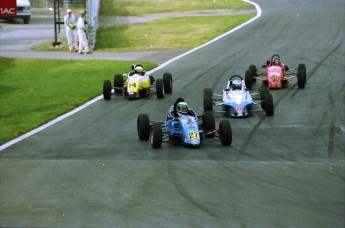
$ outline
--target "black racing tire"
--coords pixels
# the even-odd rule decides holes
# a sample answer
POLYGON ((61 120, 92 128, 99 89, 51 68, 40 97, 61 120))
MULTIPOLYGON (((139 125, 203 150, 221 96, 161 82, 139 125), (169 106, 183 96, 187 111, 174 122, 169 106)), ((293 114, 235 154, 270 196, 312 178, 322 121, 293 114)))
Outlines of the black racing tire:
POLYGON ((250 65, 248 69, 249 69, 250 72, 251 70, 251 75, 253 76, 257 76, 257 69, 256 65, 250 65))
POLYGON ((259 94, 260 94, 261 106, 262 109, 265 109, 265 95, 268 94, 269 94, 269 89, 266 87, 260 87, 259 94))
POLYGON ((149 139, 150 133, 150 125, 149 118, 147 114, 140 114, 137 119, 137 130, 138 136, 141 141, 145 141, 149 139))
POLYGON ((232 131, 230 122, 226 120, 222 120, 219 124, 219 135, 221 143, 224 146, 230 146, 232 142, 232 131))
POLYGON ((163 84, 163 80, 161 79, 157 79, 156 82, 156 94, 158 99, 160 99, 164 98, 164 93, 163 84))
MULTIPOLYGON (((213 113, 214 112, 206 111, 203 115, 203 126, 206 131, 208 131, 204 133, 207 133, 211 131, 215 131, 215 119, 213 113)), ((212 138, 216 135, 213 133, 209 134, 205 134, 205 137, 208 138, 212 138)))
POLYGON ((173 87, 172 76, 170 73, 165 73, 163 74, 163 78, 164 92, 167 94, 171 94, 172 92, 173 87))
MULTIPOLYGON (((114 77, 114 87, 118 87, 123 88, 123 78, 122 74, 116 74, 114 77)), ((120 89, 114 89, 114 93, 117 94, 121 94, 124 92, 120 89)))
POLYGON ((212 94, 212 89, 209 88, 205 88, 204 91, 204 96, 211 96, 212 98, 213 92, 212 94))
POLYGON ((137 94, 135 93, 133 94, 128 94, 127 97, 128 100, 133 100, 137 99, 137 94))
POLYGON ((252 89, 253 82, 253 78, 252 74, 250 70, 247 70, 245 73, 245 84, 247 89, 252 89))
POLYGON ((112 89, 110 80, 105 80, 103 83, 103 96, 104 100, 110 100, 111 98, 111 89, 112 89))
POLYGON ((274 111, 273 98, 271 94, 266 94, 265 97, 265 108, 266 116, 272 116, 274 115, 274 111))
POLYGON ((306 68, 305 64, 300 64, 298 65, 297 74, 297 78, 298 88, 305 88, 306 80, 306 68))
POLYGON ((211 111, 212 113, 213 109, 213 103, 212 96, 204 95, 204 101, 203 99, 204 105, 204 111, 211 111))
POLYGON ((161 124, 157 123, 154 123, 151 128, 150 137, 150 143, 153 149, 154 148, 161 148, 162 142, 162 129, 161 124))
POLYGON ((298 64, 298 69, 303 69, 306 73, 306 65, 302 63, 300 64, 298 64))
POLYGON ((269 89, 266 87, 260 87, 259 93, 260 95, 260 99, 263 100, 265 99, 265 95, 268 94, 269 94, 269 89))

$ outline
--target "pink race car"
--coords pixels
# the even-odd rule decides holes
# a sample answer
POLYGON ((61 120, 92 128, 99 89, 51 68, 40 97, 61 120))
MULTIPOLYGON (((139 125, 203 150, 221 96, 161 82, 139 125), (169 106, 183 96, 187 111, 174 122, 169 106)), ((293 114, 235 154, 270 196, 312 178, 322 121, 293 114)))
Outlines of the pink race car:
POLYGON ((255 65, 250 65, 248 69, 245 74, 245 83, 247 88, 251 89, 253 83, 257 80, 262 80, 262 85, 271 89, 277 89, 288 86, 290 83, 291 79, 297 79, 298 88, 304 88, 306 83, 306 68, 305 64, 299 64, 297 69, 289 69, 289 67, 282 62, 279 55, 274 54, 271 59, 266 61, 266 64, 262 66, 265 68, 259 71, 255 65))

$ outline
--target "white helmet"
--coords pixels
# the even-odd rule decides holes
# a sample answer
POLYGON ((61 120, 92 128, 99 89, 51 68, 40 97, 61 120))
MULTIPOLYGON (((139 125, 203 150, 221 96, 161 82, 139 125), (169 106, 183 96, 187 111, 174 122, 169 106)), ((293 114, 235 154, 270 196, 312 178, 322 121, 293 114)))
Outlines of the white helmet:
POLYGON ((136 66, 134 69, 134 72, 137 73, 141 73, 145 70, 142 69, 144 68, 140 66, 136 66))
POLYGON ((241 80, 234 80, 232 83, 232 89, 235 90, 241 90, 242 88, 242 84, 241 80))

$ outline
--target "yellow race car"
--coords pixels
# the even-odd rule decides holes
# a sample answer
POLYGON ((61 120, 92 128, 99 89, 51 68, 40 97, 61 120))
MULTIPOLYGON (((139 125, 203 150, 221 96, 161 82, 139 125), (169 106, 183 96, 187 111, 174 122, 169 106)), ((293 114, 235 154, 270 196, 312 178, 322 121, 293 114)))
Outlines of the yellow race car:
POLYGON ((131 100, 143 97, 147 97, 151 94, 156 94, 158 99, 164 98, 164 93, 168 94, 172 93, 173 84, 172 83, 172 77, 170 73, 163 73, 163 79, 159 79, 155 80, 153 76, 146 73, 143 69, 142 65, 132 65, 132 71, 127 74, 116 74, 114 78, 114 86, 112 87, 110 80, 105 80, 103 84, 103 96, 104 100, 110 100, 112 95, 122 95, 126 97, 131 100))

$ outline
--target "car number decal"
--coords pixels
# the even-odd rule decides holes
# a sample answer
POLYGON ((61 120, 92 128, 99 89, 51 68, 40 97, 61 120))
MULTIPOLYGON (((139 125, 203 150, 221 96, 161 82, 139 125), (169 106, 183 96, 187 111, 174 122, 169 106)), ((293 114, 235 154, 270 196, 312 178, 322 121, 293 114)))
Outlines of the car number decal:
POLYGON ((134 87, 135 88, 137 86, 136 83, 129 83, 129 88, 134 87))
POLYGON ((189 140, 190 139, 194 138, 198 138, 198 136, 197 132, 189 132, 188 135, 189 140))

